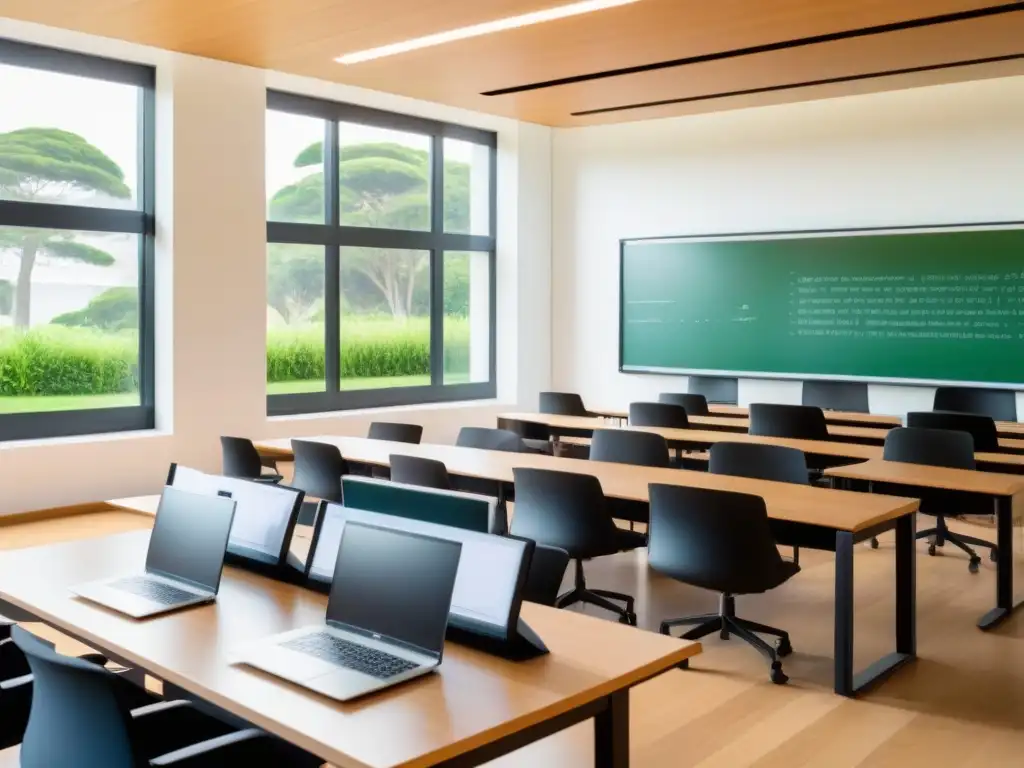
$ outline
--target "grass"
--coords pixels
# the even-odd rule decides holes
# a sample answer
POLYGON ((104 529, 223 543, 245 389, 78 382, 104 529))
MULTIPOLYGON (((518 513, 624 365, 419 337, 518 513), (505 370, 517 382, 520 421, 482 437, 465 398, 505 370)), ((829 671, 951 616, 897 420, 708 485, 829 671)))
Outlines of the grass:
POLYGON ((31 413, 86 409, 121 407, 138 405, 140 401, 138 393, 119 393, 115 394, 89 395, 0 396, 0 413, 31 413))

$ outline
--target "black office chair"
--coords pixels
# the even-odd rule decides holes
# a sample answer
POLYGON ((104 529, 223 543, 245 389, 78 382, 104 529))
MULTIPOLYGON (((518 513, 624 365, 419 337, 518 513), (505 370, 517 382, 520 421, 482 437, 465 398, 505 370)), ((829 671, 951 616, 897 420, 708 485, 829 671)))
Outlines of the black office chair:
POLYGON ((529 601, 551 606, 556 604, 565 573, 571 558, 566 550, 542 544, 536 544, 523 593, 523 599, 529 601))
POLYGON ((456 446, 508 452, 528 452, 523 440, 515 433, 509 430, 477 427, 464 427, 459 430, 456 442, 456 446))
POLYGON ((660 393, 658 402, 662 403, 680 406, 684 408, 688 416, 703 416, 710 415, 707 398, 703 395, 694 393, 660 393))
POLYGON ((792 652, 788 632, 736 617, 734 596, 765 592, 784 583, 801 569, 798 564, 784 560, 780 555, 771 531, 764 500, 756 496, 717 490, 658 484, 650 484, 649 491, 651 514, 648 548, 648 563, 651 568, 678 581, 722 593, 718 613, 690 616, 663 621, 660 626, 661 634, 669 634, 672 627, 697 625, 683 634, 684 638, 695 640, 717 631, 724 640, 735 634, 758 650, 770 661, 770 680, 780 685, 788 681, 779 659, 792 652), (774 648, 754 633, 773 635, 780 639, 774 648))
POLYGON ((1016 392, 1009 390, 965 387, 937 387, 934 397, 933 406, 934 411, 946 411, 984 414, 998 421, 1017 421, 1016 392))
POLYGON ((221 436, 223 474, 227 476, 254 480, 258 482, 277 484, 284 478, 277 473, 276 460, 268 458, 261 457, 251 440, 246 438, 227 436, 221 436), (271 469, 273 473, 263 474, 263 466, 271 469))
MULTIPOLYGON (((809 485, 809 471, 804 453, 796 449, 781 446, 746 443, 721 442, 711 446, 709 460, 708 471, 714 474, 727 475, 803 485, 809 485)), ((793 546, 793 562, 799 563, 799 547, 793 546)))
POLYGON ((738 401, 738 379, 734 377, 726 377, 692 375, 688 376, 688 393, 704 395, 709 403, 736 405, 738 401))
MULTIPOLYGON (((294 472, 291 487, 304 491, 307 497, 337 502, 343 502, 341 476, 349 473, 348 463, 344 460, 337 446, 321 442, 292 439, 291 443, 294 457, 294 472)), ((316 501, 304 501, 297 522, 306 525, 312 525, 315 521, 316 509, 318 505, 316 501)))
POLYGON ((80 768, 87 765, 108 768, 141 768, 145 766, 203 766, 244 764, 318 766, 322 761, 254 728, 235 730, 214 718, 202 715, 186 701, 166 701, 135 709, 126 695, 125 682, 101 666, 61 655, 19 627, 11 635, 26 656, 34 677, 31 712, 20 751, 21 768, 80 768))
POLYGON ((806 406, 812 406, 824 409, 862 413, 870 412, 867 383, 856 382, 821 380, 807 380, 802 383, 802 404, 806 406))
POLYGON ((620 529, 614 523, 598 478, 588 475, 540 469, 513 468, 516 504, 509 534, 565 550, 575 562, 574 589, 556 599, 556 607, 563 608, 578 602, 595 605, 618 614, 622 623, 635 625, 634 598, 626 594, 587 588, 582 561, 644 546, 645 535, 620 529), (624 608, 611 601, 625 602, 624 608))
POLYGON ((21 743, 28 720, 32 698, 32 684, 31 671, 24 656, 10 638, 0 639, 0 751, 21 743))
POLYGON ((937 430, 949 430, 965 432, 971 435, 975 452, 1001 452, 996 424, 991 417, 979 414, 944 411, 928 411, 926 412, 911 412, 907 414, 907 427, 937 430))
POLYGON ((640 427, 655 427, 685 429, 689 428, 688 414, 684 406, 659 402, 655 403, 641 402, 630 403, 629 410, 629 425, 640 427))
POLYGON ((368 434, 369 439, 381 440, 414 444, 420 444, 422 437, 423 429, 421 425, 387 422, 372 422, 369 427, 368 434))
MULTIPOLYGON (((921 464, 958 469, 975 469, 975 443, 970 433, 956 430, 910 427, 893 429, 887 434, 883 450, 883 458, 889 461, 921 464)), ((955 509, 961 514, 989 514, 992 510, 977 498, 949 491, 924 488, 914 492, 921 500, 920 512, 936 517, 936 527, 916 532, 916 538, 931 538, 927 554, 934 556, 938 547, 949 541, 969 555, 969 572, 978 573, 981 559, 970 545, 988 548, 993 562, 998 559, 998 547, 991 542, 950 531, 945 523, 945 515, 955 509)))
MULTIPOLYGON (((615 429, 594 430, 591 440, 589 460, 632 465, 667 468, 672 466, 668 447, 664 438, 654 433, 615 429)), ((631 531, 637 523, 646 523, 648 519, 648 505, 643 502, 626 499, 610 499, 607 504, 614 518, 629 521, 631 531)))
POLYGON ((543 414, 586 417, 594 415, 585 408, 581 396, 575 393, 549 392, 541 392, 539 396, 539 411, 543 414))
POLYGON ((829 440, 829 433, 823 411, 818 407, 799 405, 756 403, 749 406, 749 435, 815 440, 829 440))
POLYGON ((418 457, 395 454, 391 454, 389 460, 391 472, 390 476, 392 481, 412 485, 443 490, 452 490, 452 484, 445 465, 439 461, 418 457))

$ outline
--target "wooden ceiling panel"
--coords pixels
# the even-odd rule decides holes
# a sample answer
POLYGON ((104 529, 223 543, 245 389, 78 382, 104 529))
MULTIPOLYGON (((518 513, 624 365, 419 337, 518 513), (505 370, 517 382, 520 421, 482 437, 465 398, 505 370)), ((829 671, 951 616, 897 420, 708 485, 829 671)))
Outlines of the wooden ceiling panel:
MULTIPOLYGON (((348 66, 333 61, 341 54, 562 4, 570 0, 88 0, 0 0, 0 16, 7 16, 214 58, 320 78, 548 124, 574 125, 723 109, 722 99, 574 119, 570 112, 631 103, 759 87, 997 54, 1011 48, 1008 29, 1020 31, 1024 3, 999 0, 646 0, 598 12, 348 66), (987 19, 879 35, 493 97, 480 95, 486 91, 906 21, 1000 5, 1018 7, 1018 12, 987 19)), ((813 90, 855 92, 884 89, 880 79, 813 90)), ((945 71, 940 77, 953 80, 984 76, 995 69, 972 68, 945 71)), ((758 97, 764 102, 805 99, 809 90, 758 97)))

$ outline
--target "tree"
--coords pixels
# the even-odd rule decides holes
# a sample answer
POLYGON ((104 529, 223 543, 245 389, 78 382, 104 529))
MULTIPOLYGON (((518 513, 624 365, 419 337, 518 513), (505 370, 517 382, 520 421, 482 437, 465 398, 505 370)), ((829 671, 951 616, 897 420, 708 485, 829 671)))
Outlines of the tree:
MULTIPOLYGON (((100 150, 76 134, 58 129, 31 127, 0 134, 0 197, 10 200, 33 202, 64 202, 73 193, 99 193, 123 200, 131 195, 120 167, 100 150)), ((109 267, 114 263, 113 257, 105 251, 74 240, 72 235, 60 230, 2 227, 0 231, 0 249, 18 250, 20 260, 14 300, 14 326, 25 329, 30 323, 31 273, 37 260, 41 256, 109 267)))
POLYGON ((92 327, 107 331, 115 331, 138 328, 138 293, 135 287, 127 286, 111 288, 94 297, 83 309, 62 314, 54 318, 52 322, 59 325, 92 327))
MULTIPOLYGON (((413 230, 425 230, 430 228, 429 182, 430 160, 429 152, 390 142, 371 142, 341 147, 339 162, 341 221, 343 225, 413 230)), ((366 305, 366 301, 355 294, 366 281, 351 278, 353 270, 371 283, 383 299, 388 311, 395 317, 405 318, 412 314, 426 286, 429 265, 422 252, 397 249, 383 251, 366 248, 346 248, 342 261, 342 290, 348 306, 366 305)), ((270 201, 270 214, 273 219, 306 222, 322 222, 324 218, 324 177, 317 171, 278 191, 270 201)), ((468 220, 469 167, 464 163, 447 162, 445 181, 445 215, 454 214, 468 220)), ((300 152, 293 164, 298 168, 320 166, 324 160, 322 142, 315 142, 300 152)))
POLYGON ((322 255, 316 250, 301 246, 273 244, 270 248, 268 260, 268 304, 275 309, 288 324, 309 322, 321 303, 324 295, 324 264, 322 255))

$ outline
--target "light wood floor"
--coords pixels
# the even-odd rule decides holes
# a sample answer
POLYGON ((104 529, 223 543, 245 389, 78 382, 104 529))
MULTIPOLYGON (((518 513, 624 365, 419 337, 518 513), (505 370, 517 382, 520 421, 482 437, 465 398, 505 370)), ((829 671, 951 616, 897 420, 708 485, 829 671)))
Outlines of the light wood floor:
MULTIPOLYGON (((762 657, 740 641, 710 637, 689 671, 672 671, 633 690, 631 701, 632 765, 644 768, 827 768, 1006 767, 1024 764, 1024 610, 991 634, 975 629, 975 620, 994 603, 994 566, 986 560, 979 575, 968 574, 966 558, 947 545, 944 555, 932 559, 918 546, 918 661, 860 700, 846 700, 832 694, 833 555, 802 551, 802 572, 771 594, 738 598, 736 607, 742 616, 788 629, 796 652, 784 662, 791 681, 784 687, 770 684, 762 657)), ((641 628, 656 631, 661 618, 715 610, 717 598, 713 594, 683 586, 648 571, 643 554, 636 551, 587 563, 589 585, 634 593, 641 628)), ((856 645, 859 664, 865 664, 891 649, 893 640, 893 554, 891 540, 883 539, 879 551, 859 547, 856 556, 856 645)), ((148 520, 128 513, 109 512, 0 529, 0 549, 146 527, 148 520)), ((592 765, 591 727, 584 724, 494 763, 499 766, 571 767, 592 765)), ((1024 598, 1024 558, 1018 557, 1017 595, 1024 598)), ((1023 552, 1021 532, 1016 533, 1015 551, 1023 552)), ((62 644, 62 650, 75 651, 75 645, 62 644)))

